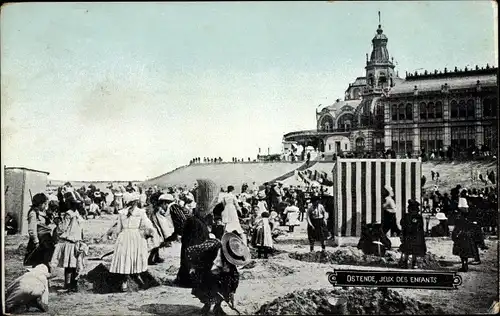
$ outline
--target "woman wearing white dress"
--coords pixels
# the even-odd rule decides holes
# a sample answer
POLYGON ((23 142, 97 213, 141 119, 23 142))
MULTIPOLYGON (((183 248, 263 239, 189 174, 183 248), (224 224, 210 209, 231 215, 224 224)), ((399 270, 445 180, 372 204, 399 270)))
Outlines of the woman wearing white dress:
MULTIPOLYGON (((138 207, 140 195, 136 192, 130 193, 126 192, 123 196, 126 207, 119 211, 117 222, 117 232, 119 232, 115 245, 114 254, 109 271, 123 276, 122 290, 125 291, 127 288, 127 283, 126 276, 130 275, 137 278, 139 283, 142 283, 138 274, 146 271, 148 267, 148 248, 146 236, 152 236, 153 225, 146 214, 146 211, 138 207), (145 235, 141 230, 145 228, 145 235)), ((110 229, 106 235, 110 236, 114 230, 110 229)))
MULTIPOLYGON (((238 212, 240 208, 238 204, 238 200, 234 194, 234 186, 228 186, 228 192, 223 196, 222 201, 224 206, 224 210, 222 213, 222 221, 225 226, 225 232, 232 232, 236 231, 239 235, 244 235, 244 232, 239 221, 238 212)), ((246 240, 245 236, 242 240, 246 240)))

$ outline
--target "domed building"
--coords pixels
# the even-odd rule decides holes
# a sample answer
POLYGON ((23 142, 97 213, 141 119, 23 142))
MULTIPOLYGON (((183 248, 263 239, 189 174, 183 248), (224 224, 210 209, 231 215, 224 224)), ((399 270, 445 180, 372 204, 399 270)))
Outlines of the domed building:
POLYGON ((460 70, 429 73, 426 71, 422 74, 407 74, 405 79, 399 77, 387 48, 388 39, 379 24, 371 44, 373 48, 370 56, 366 55, 365 76, 356 78, 348 87, 343 100, 337 99, 335 103, 324 107, 316 111, 316 130, 296 131, 285 134, 283 138, 283 153, 286 159, 304 158, 305 152, 314 148, 315 153, 327 156, 344 153, 380 153, 392 148, 399 156, 419 154, 423 151, 431 152, 450 147, 455 151, 460 152, 472 146, 484 146, 492 151, 496 151, 498 126, 497 115, 498 99, 496 93, 498 88, 497 77, 497 68, 481 68, 460 70))

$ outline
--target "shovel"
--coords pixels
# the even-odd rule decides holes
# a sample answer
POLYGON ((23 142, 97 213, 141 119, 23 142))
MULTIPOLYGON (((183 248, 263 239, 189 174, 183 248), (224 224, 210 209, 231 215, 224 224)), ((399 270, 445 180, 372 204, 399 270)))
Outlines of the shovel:
POLYGON ((92 261, 100 261, 104 260, 104 258, 108 256, 113 254, 114 252, 115 251, 111 251, 107 253, 100 257, 87 258, 87 260, 92 261))
POLYGON ((237 312, 238 315, 242 315, 241 314, 234 306, 234 302, 230 302, 224 298, 224 297, 220 292, 216 293, 221 297, 223 301, 225 301, 230 308, 236 312, 237 312))

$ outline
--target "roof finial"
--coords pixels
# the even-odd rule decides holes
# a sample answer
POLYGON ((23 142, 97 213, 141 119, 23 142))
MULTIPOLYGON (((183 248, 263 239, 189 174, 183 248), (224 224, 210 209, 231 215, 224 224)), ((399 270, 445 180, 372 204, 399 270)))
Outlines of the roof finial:
POLYGON ((381 26, 381 16, 380 11, 378 11, 379 25, 379 29, 381 26))

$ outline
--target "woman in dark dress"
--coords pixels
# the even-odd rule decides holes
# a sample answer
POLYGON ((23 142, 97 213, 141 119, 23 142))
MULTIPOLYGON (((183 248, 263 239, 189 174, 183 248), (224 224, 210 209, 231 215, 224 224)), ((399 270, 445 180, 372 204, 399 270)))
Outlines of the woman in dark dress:
POLYGON ((460 257, 462 266, 459 270, 459 272, 468 272, 468 258, 476 258, 478 255, 478 251, 477 246, 474 240, 474 235, 471 224, 467 219, 465 214, 461 213, 457 215, 454 229, 452 233, 452 240, 454 241, 453 248, 453 254, 460 257))
POLYGON ((320 201, 319 197, 315 195, 311 199, 312 204, 307 213, 307 219, 308 225, 307 229, 308 237, 310 245, 310 252, 314 251, 314 245, 316 241, 320 242, 323 252, 326 248, 325 242, 325 238, 327 234, 326 227, 326 211, 323 205, 318 201, 320 201))
POLYGON ((213 182, 209 180, 198 180, 197 197, 197 206, 193 211, 193 216, 189 217, 186 221, 183 228, 183 232, 181 240, 181 258, 180 267, 175 282, 178 286, 185 287, 191 287, 192 284, 189 272, 190 268, 189 262, 187 256, 186 249, 192 246, 201 244, 209 238, 209 234, 210 232, 208 222, 213 217, 211 213, 218 195, 218 186, 213 182))
POLYGON ((402 268, 408 268, 408 261, 409 255, 412 255, 412 268, 417 269, 417 257, 424 257, 427 251, 425 240, 425 235, 423 219, 422 215, 419 212, 419 208, 420 204, 415 200, 408 200, 408 213, 404 214, 401 221, 402 231, 401 244, 400 249, 403 254, 400 264, 402 268))
POLYGON ((48 199, 45 194, 39 193, 33 196, 31 208, 28 212, 28 228, 29 240, 24 261, 24 265, 31 265, 33 268, 40 264, 45 264, 50 272, 51 270, 50 263, 55 247, 55 241, 53 235, 53 224, 47 214, 48 203, 48 199))

